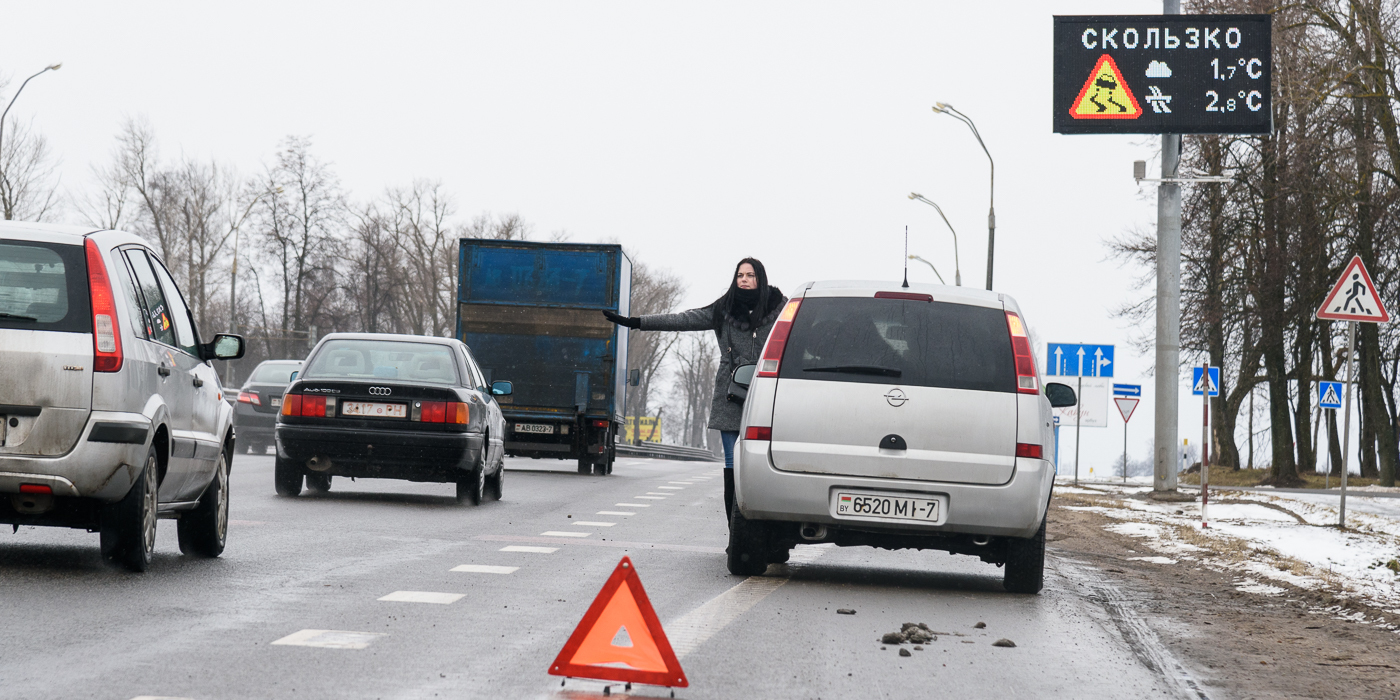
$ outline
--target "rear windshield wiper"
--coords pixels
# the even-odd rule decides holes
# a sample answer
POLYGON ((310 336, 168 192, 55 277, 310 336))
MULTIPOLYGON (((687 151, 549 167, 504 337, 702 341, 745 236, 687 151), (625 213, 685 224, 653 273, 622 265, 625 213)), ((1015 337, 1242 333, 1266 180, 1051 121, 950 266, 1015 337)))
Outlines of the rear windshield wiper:
POLYGON ((803 367, 802 372, 826 372, 871 375, 894 377, 900 377, 902 373, 900 369, 884 367, 859 365, 839 365, 841 366, 803 367))
POLYGON ((37 321, 38 319, 34 317, 8 313, 4 312, 0 312, 0 319, 18 320, 25 321, 37 321))

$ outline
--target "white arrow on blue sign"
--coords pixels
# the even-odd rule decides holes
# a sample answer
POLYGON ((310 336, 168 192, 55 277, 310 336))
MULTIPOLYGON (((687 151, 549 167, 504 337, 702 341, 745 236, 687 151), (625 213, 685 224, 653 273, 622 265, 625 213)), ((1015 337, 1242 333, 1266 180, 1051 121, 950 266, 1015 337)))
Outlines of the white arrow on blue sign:
POLYGON ((1340 409, 1342 406, 1342 397, 1343 393, 1342 382, 1320 381, 1318 391, 1319 403, 1319 407, 1323 409, 1340 409))
POLYGON ((1220 392, 1219 387, 1219 367, 1209 367, 1209 383, 1205 384, 1202 380, 1203 374, 1202 367, 1194 367, 1192 381, 1192 394, 1198 396, 1208 391, 1208 396, 1218 396, 1220 392))
POLYGON ((1141 385, 1133 384, 1123 384, 1115 383, 1113 386, 1113 396, 1137 397, 1141 397, 1141 385))
POLYGON ((1047 347, 1047 375, 1095 377, 1113 378, 1114 345, 1049 343, 1047 347))

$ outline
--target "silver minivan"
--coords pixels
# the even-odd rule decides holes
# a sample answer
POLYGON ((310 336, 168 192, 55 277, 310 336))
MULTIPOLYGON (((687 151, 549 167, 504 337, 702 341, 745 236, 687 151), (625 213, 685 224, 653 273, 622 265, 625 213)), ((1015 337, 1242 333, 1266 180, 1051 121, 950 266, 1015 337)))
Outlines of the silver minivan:
POLYGON ((84 528, 99 533, 103 560, 142 572, 152 560, 157 518, 177 519, 181 551, 196 556, 218 557, 225 547, 228 512, 228 476, 234 441, 230 409, 210 360, 240 358, 244 342, 238 335, 216 334, 208 343, 202 341, 181 293, 160 257, 136 236, 117 231, 3 221, 0 225, 0 523, 84 528))
POLYGON ((1062 384, 1043 385, 1019 306, 1005 294, 959 287, 852 281, 830 281, 805 284, 782 311, 752 377, 737 376, 738 381, 750 380, 735 463, 736 505, 730 521, 729 569, 733 574, 760 575, 770 563, 785 562, 793 544, 807 543, 946 550, 1005 566, 1004 586, 1012 592, 1036 593, 1042 587, 1046 512, 1054 478, 1052 406, 1075 404, 1074 390, 1062 384))

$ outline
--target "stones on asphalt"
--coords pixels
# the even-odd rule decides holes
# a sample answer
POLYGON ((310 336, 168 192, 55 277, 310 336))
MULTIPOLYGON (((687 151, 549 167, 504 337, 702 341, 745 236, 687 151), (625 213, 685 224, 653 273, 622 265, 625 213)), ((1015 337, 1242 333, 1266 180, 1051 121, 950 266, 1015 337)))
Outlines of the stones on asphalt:
POLYGON ((851 609, 841 608, 837 610, 837 614, 846 615, 855 615, 857 610, 851 609))
POLYGON ((1008 639, 1003 638, 993 642, 992 646, 996 647, 1015 648, 1016 644, 1012 641, 1008 639))
POLYGON ((882 636, 881 641, 882 644, 894 644, 896 645, 901 644, 906 640, 903 634, 896 632, 892 632, 890 633, 886 633, 882 636))
POLYGON ((908 657, 912 656, 911 652, 908 649, 900 647, 899 652, 900 657, 908 657))
POLYGON ((913 646, 914 650, 922 651, 924 648, 923 646, 915 645, 917 646, 913 646))
POLYGON ((925 623, 919 623, 905 622, 899 632, 885 633, 880 640, 882 644, 898 644, 907 643, 922 644, 937 640, 936 636, 925 623))
POLYGON ((972 627, 975 629, 982 629, 986 628, 986 623, 984 622, 979 621, 972 627))

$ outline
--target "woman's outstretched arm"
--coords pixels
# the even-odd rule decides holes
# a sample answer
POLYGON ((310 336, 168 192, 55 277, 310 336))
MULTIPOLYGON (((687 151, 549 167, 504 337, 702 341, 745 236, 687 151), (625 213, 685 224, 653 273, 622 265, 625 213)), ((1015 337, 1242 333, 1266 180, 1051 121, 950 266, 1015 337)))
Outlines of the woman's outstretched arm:
POLYGON ((660 314, 635 317, 626 317, 607 311, 602 312, 610 321, 626 327, 650 331, 699 331, 715 329, 715 321, 712 304, 708 306, 671 314, 660 314))

